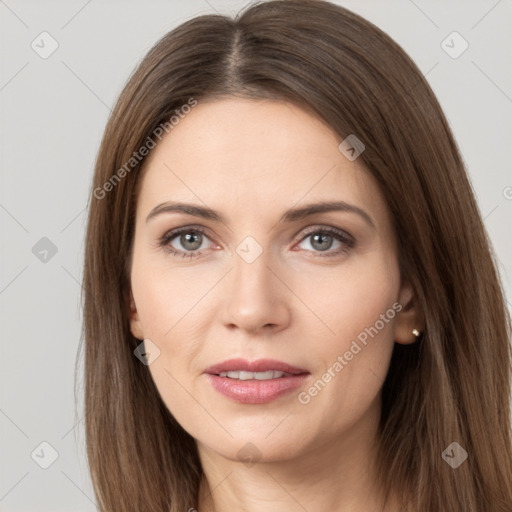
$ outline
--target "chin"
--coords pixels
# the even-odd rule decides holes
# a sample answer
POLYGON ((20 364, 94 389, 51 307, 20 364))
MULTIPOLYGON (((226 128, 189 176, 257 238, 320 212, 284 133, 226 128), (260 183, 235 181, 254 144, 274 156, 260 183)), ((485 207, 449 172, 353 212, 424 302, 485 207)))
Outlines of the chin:
POLYGON ((307 442, 305 433, 296 432, 291 434, 289 426, 279 426, 273 431, 263 420, 258 428, 253 424, 245 428, 239 425, 235 428, 229 426, 228 422, 223 423, 233 437, 223 431, 223 435, 212 438, 210 432, 195 438, 201 445, 207 449, 215 452, 229 460, 244 462, 248 465, 257 462, 275 462, 293 459, 307 450, 307 442))

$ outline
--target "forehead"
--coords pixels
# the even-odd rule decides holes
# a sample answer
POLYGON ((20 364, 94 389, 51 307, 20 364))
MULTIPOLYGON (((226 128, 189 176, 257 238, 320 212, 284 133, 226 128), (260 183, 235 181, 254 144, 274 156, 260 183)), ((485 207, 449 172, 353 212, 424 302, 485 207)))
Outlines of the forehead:
POLYGON ((375 182, 360 160, 350 161, 339 150, 341 138, 322 121, 294 105, 277 101, 240 99, 236 98, 203 103, 199 102, 163 139, 149 154, 145 163, 138 204, 143 214, 160 202, 175 200, 202 202, 215 209, 231 206, 240 214, 244 212, 257 215, 266 212, 292 206, 300 201, 307 202, 319 200, 345 200, 372 207, 376 215, 383 215, 386 207, 375 182))

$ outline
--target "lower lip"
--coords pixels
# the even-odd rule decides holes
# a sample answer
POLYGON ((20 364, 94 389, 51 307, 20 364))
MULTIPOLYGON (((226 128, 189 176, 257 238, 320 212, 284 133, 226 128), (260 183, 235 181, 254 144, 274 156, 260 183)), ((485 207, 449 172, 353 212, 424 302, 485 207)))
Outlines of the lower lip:
POLYGON ((309 374, 303 374, 267 380, 240 380, 217 376, 219 375, 206 374, 215 390, 227 397, 244 404, 261 404, 268 403, 292 391, 301 386, 309 374))

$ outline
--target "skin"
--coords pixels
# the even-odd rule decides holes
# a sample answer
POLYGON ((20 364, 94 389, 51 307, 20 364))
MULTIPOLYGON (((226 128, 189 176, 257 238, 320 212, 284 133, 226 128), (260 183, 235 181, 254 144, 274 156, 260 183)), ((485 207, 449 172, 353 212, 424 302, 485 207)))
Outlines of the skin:
MULTIPOLYGON (((152 340, 161 353, 148 367, 163 401, 182 427, 196 440, 204 472, 199 501, 199 512, 211 510, 278 511, 328 510, 350 512, 383 510, 382 494, 375 484, 376 435, 381 405, 381 390, 389 365, 394 342, 414 343, 413 328, 421 329, 412 290, 401 277, 390 213, 376 182, 359 159, 351 162, 337 149, 342 139, 320 120, 296 106, 277 101, 257 101, 230 97, 198 104, 151 152, 146 162, 137 204, 131 273, 131 331, 136 338, 152 340), (203 373, 208 366, 236 357, 248 359, 273 358, 307 370, 312 374, 300 389, 266 404, 240 404, 216 392, 203 373), (298 393, 307 390, 351 347, 351 342, 397 302, 403 307, 306 405, 299 402, 298 393), (205 230, 198 257, 186 258, 172 254, 158 242, 171 229, 201 225, 205 230), (277 223, 285 210, 318 201, 344 201, 365 211, 374 225, 370 226, 358 213, 340 211, 321 213, 293 222, 277 223), (153 208, 170 200, 210 207, 225 216, 225 223, 176 212, 161 213, 146 220, 153 208), (348 233, 355 241, 352 247, 333 238, 324 243, 325 251, 314 244, 313 235, 329 226, 348 233), (263 253, 248 264, 235 250, 248 235, 256 240, 263 253), (245 446, 253 452, 254 464, 249 464, 236 454, 245 446), (306 228, 319 228, 306 234, 306 228)), ((194 252, 180 234, 166 245, 182 252, 194 252)), ((385 511, 399 510, 393 502, 385 511)))

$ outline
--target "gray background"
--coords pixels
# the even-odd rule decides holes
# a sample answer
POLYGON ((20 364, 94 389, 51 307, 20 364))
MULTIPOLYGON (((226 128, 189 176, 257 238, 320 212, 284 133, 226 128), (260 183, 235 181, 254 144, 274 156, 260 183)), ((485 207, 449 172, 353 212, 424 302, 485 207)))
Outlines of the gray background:
MULTIPOLYGON (((1 246, 0 300, 2 321, 0 426, 1 430, 0 511, 90 511, 97 510, 86 465, 81 397, 76 405, 73 393, 75 361, 81 331, 80 290, 85 212, 95 157, 109 111, 133 67, 163 34, 192 16, 208 13, 236 13, 247 1, 198 0, 188 1, 43 1, 0 0, 0 37, 3 51, 0 64, 1 148, 2 183, 0 200, 1 246), (58 43, 57 51, 44 60, 31 46, 34 39, 39 51, 50 49, 50 41, 37 36, 46 30, 58 43), (52 450, 41 442, 50 444, 59 456, 46 470, 39 466, 52 463, 52 450)), ((381 27, 406 50, 426 76, 445 111, 464 158, 496 253, 510 305, 512 180, 510 171, 512 131, 511 0, 445 1, 338 1, 381 27), (441 43, 455 30, 470 44, 468 50, 454 59, 445 50, 456 52, 462 48, 460 40, 448 38, 444 50, 441 43)))

